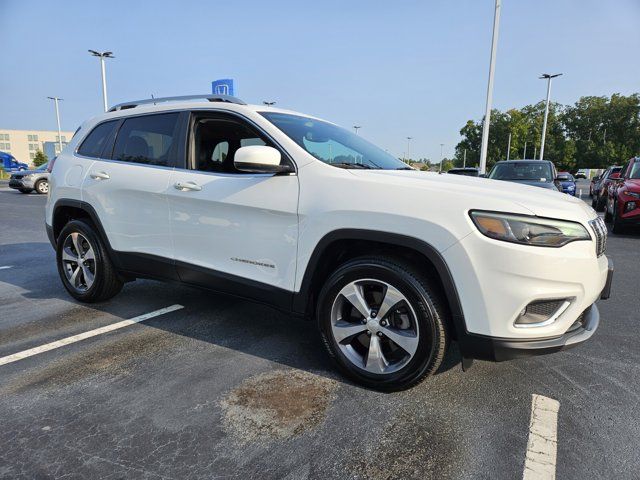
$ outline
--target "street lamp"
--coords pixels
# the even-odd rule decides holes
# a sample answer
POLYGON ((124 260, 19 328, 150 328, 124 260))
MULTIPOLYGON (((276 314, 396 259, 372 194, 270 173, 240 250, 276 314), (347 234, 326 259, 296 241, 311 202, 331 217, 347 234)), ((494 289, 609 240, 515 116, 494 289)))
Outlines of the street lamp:
POLYGON ((92 55, 100 58, 101 66, 102 85, 103 93, 103 99, 104 109, 105 113, 108 109, 107 94, 106 80, 105 65, 105 58, 115 58, 112 52, 108 51, 104 52, 100 52, 93 50, 87 50, 92 55))
POLYGON ((64 99, 57 97, 46 97, 49 99, 54 100, 55 106, 56 118, 57 122, 58 138, 59 153, 62 152, 62 145, 61 128, 59 110, 59 101, 61 101, 64 99))
POLYGON ((355 131, 355 134, 358 135, 358 130, 362 127, 358 125, 354 125, 353 127, 355 131))
POLYGON ((495 5, 491 53, 490 60, 489 77, 487 89, 486 106, 483 128, 480 158, 479 173, 484 174, 486 170, 488 143, 489 128, 491 111, 495 64, 495 58, 497 50, 501 4, 501 0, 496 0, 495 5))
POLYGON ((272 106, 276 104, 276 102, 274 101, 263 101, 262 103, 267 106, 272 106))
POLYGON ((545 141, 547 124, 550 97, 551 81, 554 78, 562 75, 562 73, 557 74, 543 74, 538 79, 547 79, 548 84, 547 87, 547 93, 546 100, 544 117, 542 133, 541 142, 540 154, 540 158, 542 161, 544 154, 545 141))
POLYGON ((439 166, 439 172, 443 171, 442 170, 443 154, 443 148, 444 144, 442 142, 440 145, 441 148, 440 155, 441 158, 439 166))
POLYGON ((407 142, 407 155, 409 161, 411 159, 410 154, 410 142, 413 137, 408 136, 407 138, 406 136, 407 142))

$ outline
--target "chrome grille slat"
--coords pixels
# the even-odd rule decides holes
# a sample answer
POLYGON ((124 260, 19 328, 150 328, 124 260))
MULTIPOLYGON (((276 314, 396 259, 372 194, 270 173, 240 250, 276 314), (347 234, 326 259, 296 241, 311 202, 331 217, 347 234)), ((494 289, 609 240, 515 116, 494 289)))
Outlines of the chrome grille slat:
POLYGON ((606 225, 604 221, 600 216, 595 219, 589 221, 589 226, 590 225, 595 235, 596 243, 596 252, 598 257, 604 254, 606 249, 607 237, 607 230, 606 225))

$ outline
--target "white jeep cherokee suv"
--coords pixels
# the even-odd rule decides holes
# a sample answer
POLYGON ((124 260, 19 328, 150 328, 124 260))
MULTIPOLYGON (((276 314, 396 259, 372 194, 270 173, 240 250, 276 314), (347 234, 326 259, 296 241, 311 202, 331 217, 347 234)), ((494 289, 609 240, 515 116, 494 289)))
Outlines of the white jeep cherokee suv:
POLYGON ((583 202, 556 192, 498 181, 416 171, 350 131, 320 119, 272 107, 250 105, 226 95, 144 100, 118 105, 105 114, 84 123, 53 167, 45 220, 63 285, 74 298, 86 302, 106 301, 120 291, 125 282, 138 278, 173 280, 261 302, 317 321, 325 347, 343 373, 367 386, 385 390, 405 389, 438 370, 451 339, 458 342, 465 367, 474 359, 499 360, 560 350, 587 340, 598 327, 599 313, 594 301, 608 296, 612 270, 605 255, 606 229, 594 211, 583 202))

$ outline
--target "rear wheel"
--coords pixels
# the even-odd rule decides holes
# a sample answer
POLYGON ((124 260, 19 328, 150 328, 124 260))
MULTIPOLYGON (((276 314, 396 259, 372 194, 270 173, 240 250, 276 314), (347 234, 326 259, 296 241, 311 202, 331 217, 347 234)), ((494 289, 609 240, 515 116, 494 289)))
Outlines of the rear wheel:
POLYGON ((108 300, 115 295, 122 289, 123 283, 112 265, 105 248, 99 237, 95 232, 93 226, 81 220, 73 220, 64 227, 57 240, 57 261, 59 274, 66 290, 77 300, 90 303, 108 300))
POLYGON ((430 281, 407 264, 392 259, 373 257, 363 257, 346 263, 330 276, 318 297, 317 319, 322 338, 326 348, 342 373, 363 385, 380 390, 393 391, 408 388, 437 371, 445 355, 448 339, 446 326, 447 312, 438 290, 430 281))
POLYGON ((47 194, 49 190, 49 184, 47 180, 46 179, 42 179, 38 181, 37 181, 35 185, 35 189, 38 194, 47 194))

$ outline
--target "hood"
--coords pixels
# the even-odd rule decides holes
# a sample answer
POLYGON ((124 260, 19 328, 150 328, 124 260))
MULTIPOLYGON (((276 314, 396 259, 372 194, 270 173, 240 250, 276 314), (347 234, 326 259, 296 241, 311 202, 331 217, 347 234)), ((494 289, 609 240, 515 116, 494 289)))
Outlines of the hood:
POLYGON ((39 174, 47 174, 49 173, 45 170, 37 170, 31 169, 33 170, 25 170, 13 173, 15 174, 13 175, 21 175, 26 176, 24 175, 39 174))
POLYGON ((561 181, 560 183, 562 187, 566 187, 575 186, 575 182, 567 180, 568 181, 561 181))
POLYGON ((625 181, 625 184, 633 189, 633 191, 640 191, 640 179, 631 179, 627 178, 625 181))
POLYGON ((552 182, 547 182, 548 188, 541 188, 527 184, 458 175, 450 175, 427 172, 403 170, 347 170, 355 176, 373 181, 403 188, 425 189, 431 192, 439 202, 463 202, 463 206, 466 210, 479 209, 490 209, 516 213, 524 211, 537 216, 571 220, 582 219, 586 221, 598 216, 591 207, 581 200, 560 192, 552 182))

